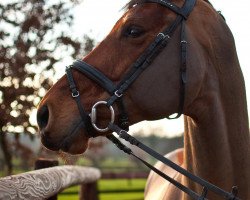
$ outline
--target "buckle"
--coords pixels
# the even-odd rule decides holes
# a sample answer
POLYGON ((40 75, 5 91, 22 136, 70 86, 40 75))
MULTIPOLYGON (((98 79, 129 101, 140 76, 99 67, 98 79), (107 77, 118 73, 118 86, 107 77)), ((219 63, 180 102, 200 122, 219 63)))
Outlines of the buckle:
POLYGON ((72 93, 72 97, 75 98, 79 96, 79 91, 77 90, 73 92, 72 93))
POLYGON ((165 34, 161 32, 159 33, 158 33, 157 37, 160 37, 161 36, 164 40, 165 38, 170 39, 170 37, 167 33, 165 36, 165 34))
POLYGON ((111 115, 110 123, 114 123, 115 117, 115 115, 114 110, 112 106, 107 106, 107 102, 105 101, 100 101, 96 103, 95 103, 92 108, 91 113, 89 115, 91 119, 92 127, 93 125, 94 129, 100 132, 105 132, 109 130, 109 129, 108 125, 106 128, 99 128, 96 124, 97 117, 95 116, 97 116, 96 112, 97 114, 96 108, 100 105, 105 105, 109 108, 111 115))
POLYGON ((120 95, 118 90, 117 90, 114 92, 115 96, 119 98, 123 96, 123 94, 121 93, 120 95))
POLYGON ((187 44, 187 41, 185 40, 181 40, 180 44, 181 43, 183 43, 187 44))

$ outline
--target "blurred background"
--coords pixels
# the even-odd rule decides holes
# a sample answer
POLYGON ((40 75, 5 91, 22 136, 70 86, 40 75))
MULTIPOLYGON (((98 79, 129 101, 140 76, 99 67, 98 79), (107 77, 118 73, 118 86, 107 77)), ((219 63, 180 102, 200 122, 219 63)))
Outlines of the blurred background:
MULTIPOLYGON (((65 72, 65 66, 71 64, 73 60, 80 59, 95 47, 108 33, 114 24, 124 12, 121 8, 128 2, 124 0, 49 0, 10 0, 0 2, 0 176, 20 173, 26 171, 33 170, 35 160, 40 157, 59 159, 60 164, 74 164, 99 167, 103 172, 126 172, 131 173, 142 172, 146 174, 142 180, 137 199, 141 199, 146 176, 149 171, 135 160, 122 153, 104 138, 93 139, 87 153, 81 156, 70 156, 63 153, 50 152, 41 146, 36 123, 36 107, 46 92, 65 72)), ((230 0, 223 0, 217 1, 213 0, 212 3, 217 10, 221 10, 229 26, 234 34, 239 58, 245 78, 248 98, 250 99, 249 59, 247 49, 250 44, 249 38, 250 32, 250 14, 248 10, 250 3, 246 0, 240 0, 236 3, 230 0)), ((165 119, 153 122, 143 122, 131 127, 131 133, 139 139, 161 153, 165 154, 175 149, 183 146, 183 124, 182 119, 170 121, 165 119)), ((148 158, 141 152, 136 152, 143 157, 148 158)), ((155 160, 148 159, 152 164, 155 160)))

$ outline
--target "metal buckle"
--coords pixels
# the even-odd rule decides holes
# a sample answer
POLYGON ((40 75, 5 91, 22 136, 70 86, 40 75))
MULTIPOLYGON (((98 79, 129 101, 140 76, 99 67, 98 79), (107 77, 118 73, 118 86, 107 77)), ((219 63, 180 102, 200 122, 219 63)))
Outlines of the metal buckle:
POLYGON ((72 97, 75 98, 79 96, 79 91, 77 90, 74 92, 72 92, 72 97))
POLYGON ((115 96, 119 98, 123 96, 123 94, 119 94, 117 89, 114 93, 115 95, 115 96))
POLYGON ((170 39, 170 36, 169 35, 165 35, 165 34, 161 32, 156 36, 162 36, 164 40, 166 38, 170 39))
MULTIPOLYGON (((101 128, 97 127, 96 122, 96 107, 99 105, 107 105, 107 102, 105 101, 100 101, 96 103, 95 103, 92 108, 91 113, 88 115, 90 116, 92 125, 94 128, 95 129, 100 132, 105 132, 109 130, 108 126, 105 128, 101 128)), ((114 110, 112 106, 107 107, 110 109, 111 116, 110 123, 114 123, 115 117, 115 115, 114 110)))

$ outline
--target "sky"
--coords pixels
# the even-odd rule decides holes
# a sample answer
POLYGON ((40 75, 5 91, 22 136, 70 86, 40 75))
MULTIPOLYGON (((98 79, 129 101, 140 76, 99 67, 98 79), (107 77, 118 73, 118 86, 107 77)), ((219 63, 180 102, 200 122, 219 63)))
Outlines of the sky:
MULTIPOLYGON (((121 16, 123 14, 122 7, 126 4, 127 0, 84 0, 75 10, 75 24, 72 31, 77 37, 82 35, 85 33, 100 42, 109 32, 115 23, 121 16)), ((238 55, 243 73, 245 78, 248 101, 248 105, 250 105, 250 63, 250 54, 249 50, 250 44, 250 14, 249 10, 250 4, 250 0, 239 0, 235 1, 231 0, 212 0, 210 1, 217 10, 220 10, 226 19, 227 23, 231 30, 234 36, 238 55)), ((151 133, 155 128, 158 135, 170 137, 178 135, 183 132, 183 118, 182 118, 175 120, 166 120, 166 119, 154 122, 144 122, 138 125, 134 125, 131 130, 132 133, 142 130, 146 136, 151 133)))

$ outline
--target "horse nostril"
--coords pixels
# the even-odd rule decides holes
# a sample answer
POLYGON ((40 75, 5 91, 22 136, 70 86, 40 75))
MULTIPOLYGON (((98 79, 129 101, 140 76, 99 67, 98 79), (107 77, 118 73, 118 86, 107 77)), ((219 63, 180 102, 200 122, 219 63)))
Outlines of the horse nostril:
POLYGON ((37 117, 37 122, 40 129, 42 129, 46 127, 48 123, 49 117, 49 112, 48 107, 49 106, 45 105, 43 106, 38 110, 37 117))

